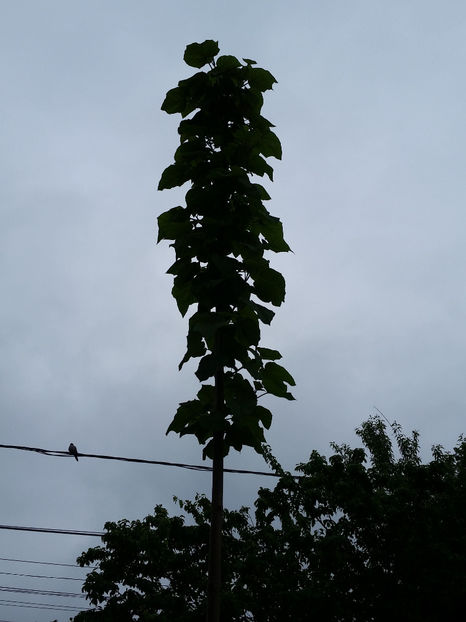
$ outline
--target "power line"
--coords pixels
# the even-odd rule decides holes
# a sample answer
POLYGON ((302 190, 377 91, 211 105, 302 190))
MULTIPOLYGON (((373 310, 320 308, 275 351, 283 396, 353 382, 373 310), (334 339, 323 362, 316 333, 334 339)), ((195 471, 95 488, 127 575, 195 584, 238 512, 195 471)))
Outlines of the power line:
MULTIPOLYGON (((90 610, 93 608, 85 607, 78 607, 70 605, 64 605, 48 603, 38 603, 27 601, 21 601, 6 599, 0 599, 0 606, 26 608, 44 610, 68 612, 72 613, 78 611, 90 610)), ((22 594, 39 595, 70 598, 73 597, 86 598, 82 593, 67 592, 56 590, 42 590, 30 588, 20 588, 12 586, 0 586, 0 592, 8 592, 22 594)), ((80 565, 45 561, 20 559, 16 558, 6 558, 0 557, 0 561, 4 561, 8 562, 58 566, 65 567, 75 567, 83 569, 80 565)), ((5 575, 35 578, 72 580, 83 582, 85 578, 47 576, 22 573, 13 573, 1 571, 0 574, 5 575)), ((10 622, 1 619, 0 622, 10 622)), ((90 567, 95 569, 95 566, 90 567)))
MULTIPOLYGON (((162 461, 106 455, 92 454, 88 454, 79 452, 77 456, 82 457, 109 460, 122 461, 136 463, 169 466, 191 470, 211 472, 213 467, 208 466, 162 461)), ((68 451, 47 450, 42 448, 23 446, 0 444, 0 448, 13 449, 24 451, 29 451, 43 454, 48 456, 74 458, 68 451)), ((282 477, 278 473, 249 470, 223 468, 225 473, 243 474, 264 476, 273 477, 282 477)), ((301 476, 292 476, 298 478, 301 476)))
POLYGON ((105 534, 102 532, 85 531, 77 530, 70 530, 49 528, 33 527, 28 527, 13 525, 0 525, 0 529, 11 530, 26 531, 44 533, 50 533, 70 535, 89 536, 97 537, 101 537, 105 534))
POLYGON ((32 564, 49 565, 65 567, 70 567, 83 568, 77 564, 73 564, 61 563, 45 561, 27 560, 12 558, 6 558, 0 557, 0 561, 16 562, 32 564))
POLYGON ((26 594, 43 595, 47 596, 72 597, 85 598, 84 594, 80 593, 67 592, 50 590, 41 590, 30 588, 11 587, 5 586, 0 586, 0 592, 8 592, 26 594))
POLYGON ((55 605, 51 603, 40 603, 25 601, 12 600, 4 599, 0 599, 0 605, 4 606, 19 607, 40 609, 44 609, 60 611, 74 611, 95 610, 91 607, 79 607, 64 605, 55 605))
POLYGON ((21 577, 36 578, 46 579, 67 580, 71 580, 78 581, 82 582, 84 579, 72 577, 49 576, 43 575, 37 575, 22 573, 16 573, 10 572, 0 571, 0 575, 17 576, 21 577))

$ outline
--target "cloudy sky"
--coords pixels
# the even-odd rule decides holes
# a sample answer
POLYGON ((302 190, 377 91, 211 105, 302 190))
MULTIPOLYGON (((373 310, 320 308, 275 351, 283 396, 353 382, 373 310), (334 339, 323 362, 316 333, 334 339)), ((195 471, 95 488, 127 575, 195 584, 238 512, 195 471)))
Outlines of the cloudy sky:
MULTIPOLYGON (((183 200, 183 191, 156 192, 157 181, 176 150, 178 118, 159 111, 165 92, 193 72, 181 61, 185 46, 193 41, 218 40, 222 53, 251 58, 273 73, 279 82, 266 96, 264 113, 275 125, 284 149, 283 162, 276 163, 269 210, 283 220, 286 238, 295 253, 270 258, 287 280, 287 300, 263 336, 263 345, 279 349, 296 380, 295 401, 269 400, 275 418, 267 437, 280 461, 290 469, 315 449, 326 452, 330 441, 355 443, 354 428, 378 408, 408 430, 419 429, 426 459, 433 442, 451 448, 465 428, 466 310, 465 121, 466 5, 460 0, 389 0, 268 1, 179 0, 175 2, 112 0, 1 0, 0 39, 1 94, 0 211, 0 413, 0 443, 65 450, 71 440, 84 452, 199 464, 202 452, 195 439, 164 435, 179 402, 194 397, 198 384, 191 366, 178 373, 187 327, 170 294, 172 278, 164 274, 174 258, 167 244, 155 246, 157 215, 183 200)), ((106 520, 145 517, 159 502, 173 510, 172 495, 187 499, 209 490, 209 475, 171 468, 52 457, 1 449, 1 524, 101 531, 106 520)), ((67 563, 99 539, 1 530, 0 557, 67 563)), ((226 475, 226 506, 250 504, 258 487, 270 483, 259 477, 226 475)), ((9 607, 0 601, 0 619, 15 622, 67 620, 69 613, 9 607)), ((79 582, 35 580, 0 574, 0 585, 80 592, 79 582)), ((82 576, 80 570, 0 561, 0 572, 82 576)), ((228 457, 229 467, 263 469, 264 462, 248 451, 228 457)), ((74 604, 79 601, 4 592, 3 599, 74 604)))

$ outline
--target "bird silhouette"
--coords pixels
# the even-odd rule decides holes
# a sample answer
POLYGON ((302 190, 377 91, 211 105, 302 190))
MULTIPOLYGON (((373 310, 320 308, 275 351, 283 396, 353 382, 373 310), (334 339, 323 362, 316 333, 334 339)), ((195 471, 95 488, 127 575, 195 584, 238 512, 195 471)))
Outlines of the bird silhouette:
POLYGON ((69 453, 75 457, 76 461, 78 461, 78 452, 76 446, 72 443, 70 443, 68 450, 69 453))

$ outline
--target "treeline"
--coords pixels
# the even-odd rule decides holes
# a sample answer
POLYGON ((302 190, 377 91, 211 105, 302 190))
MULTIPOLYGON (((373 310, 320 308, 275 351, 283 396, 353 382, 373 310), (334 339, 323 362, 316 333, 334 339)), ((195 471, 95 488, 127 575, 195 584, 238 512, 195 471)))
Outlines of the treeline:
MULTIPOLYGON (((298 465, 299 479, 283 471, 266 447, 266 460, 282 475, 273 489, 260 488, 253 509, 225 510, 222 615, 223 622, 346 621, 450 621, 463 619, 466 596, 466 442, 461 437, 452 452, 433 446, 431 462, 421 463, 417 432, 407 437, 396 423, 389 428, 380 417, 372 417, 357 430, 362 447, 332 444, 333 454, 328 458, 313 450, 308 461, 298 465)), ((199 495, 192 501, 178 502, 185 515, 172 516, 161 506, 143 520, 106 523, 102 546, 89 549, 77 560, 82 566, 97 565, 88 575, 84 588, 90 602, 100 609, 76 615, 74 622, 134 621, 145 622, 205 622, 210 501, 199 495)))

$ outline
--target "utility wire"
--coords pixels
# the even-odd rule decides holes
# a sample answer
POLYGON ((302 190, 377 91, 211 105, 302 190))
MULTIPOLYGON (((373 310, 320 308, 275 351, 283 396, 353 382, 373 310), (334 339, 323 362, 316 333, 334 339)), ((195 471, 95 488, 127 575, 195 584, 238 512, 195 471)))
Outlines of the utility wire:
POLYGON ((24 601, 12 600, 4 599, 0 599, 0 605, 6 606, 17 607, 54 610, 59 611, 74 611, 95 610, 91 607, 79 607, 64 605, 55 605, 51 603, 40 603, 24 601))
MULTIPOLYGON (((88 454, 79 452, 77 456, 81 457, 129 462, 167 466, 172 466, 191 470, 211 472, 213 467, 208 466, 162 461, 116 456, 93 454, 88 454)), ((13 449, 24 451, 29 451, 43 454, 43 455, 59 457, 74 458, 68 451, 47 450, 42 448, 23 446, 0 444, 0 448, 13 449)), ((282 477, 278 473, 249 470, 224 468, 223 471, 229 473, 255 475, 273 477, 282 477)), ((302 476, 292 476, 299 479, 302 476)))
POLYGON ((72 597, 85 598, 84 594, 80 593, 67 592, 50 590, 42 590, 30 588, 11 587, 5 586, 0 586, 0 592, 8 592, 26 594, 43 595, 47 596, 72 597))
POLYGON ((10 572, 0 571, 0 575, 17 576, 22 577, 35 578, 48 579, 65 580, 84 581, 84 579, 72 577, 49 576, 43 575, 39 575, 20 573, 16 573, 10 572))
POLYGON ((0 561, 16 562, 32 564, 49 565, 65 567, 70 567, 83 568, 77 564, 72 564, 52 562, 42 561, 31 560, 27 560, 12 558, 6 558, 0 557, 0 561))
POLYGON ((28 527, 13 525, 0 525, 0 529, 11 530, 26 531, 44 533, 50 533, 72 535, 101 537, 105 534, 102 532, 97 532, 74 530, 70 530, 49 528, 33 527, 28 527))

